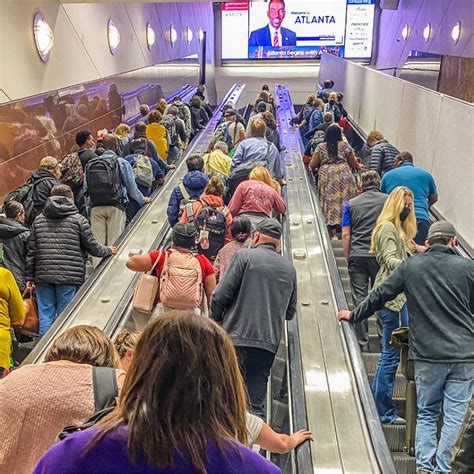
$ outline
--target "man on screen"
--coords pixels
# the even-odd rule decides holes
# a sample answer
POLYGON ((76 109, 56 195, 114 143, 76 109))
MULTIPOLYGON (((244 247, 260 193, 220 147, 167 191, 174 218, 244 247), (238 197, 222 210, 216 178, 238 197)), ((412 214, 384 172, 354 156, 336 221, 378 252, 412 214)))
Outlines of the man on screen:
POLYGON ((249 46, 268 46, 272 47, 291 46, 296 46, 296 33, 288 29, 281 27, 281 25, 285 16, 285 4, 283 0, 270 0, 268 7, 267 16, 269 20, 269 24, 252 32, 249 39, 249 46))

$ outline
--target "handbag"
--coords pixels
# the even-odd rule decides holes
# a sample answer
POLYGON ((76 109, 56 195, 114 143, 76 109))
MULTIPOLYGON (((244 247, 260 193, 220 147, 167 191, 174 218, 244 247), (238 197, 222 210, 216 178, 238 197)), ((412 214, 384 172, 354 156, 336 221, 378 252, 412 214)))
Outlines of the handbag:
POLYGON ((159 288, 160 281, 158 277, 154 276, 153 272, 161 257, 161 251, 149 272, 146 272, 141 275, 135 289, 132 304, 132 308, 139 312, 148 314, 152 312, 156 304, 159 288))
POLYGON ((15 327, 15 331, 22 336, 37 337, 39 332, 39 322, 37 306, 36 302, 36 298, 32 289, 27 288, 23 294, 23 300, 25 311, 25 316, 21 325, 15 327))

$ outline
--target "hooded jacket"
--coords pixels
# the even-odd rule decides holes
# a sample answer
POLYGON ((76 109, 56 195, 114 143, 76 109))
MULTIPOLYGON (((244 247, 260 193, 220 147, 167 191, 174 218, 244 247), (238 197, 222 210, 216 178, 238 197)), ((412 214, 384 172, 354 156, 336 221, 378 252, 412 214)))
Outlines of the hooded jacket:
POLYGON ((147 125, 146 130, 146 134, 147 138, 151 140, 155 145, 158 153, 161 158, 166 161, 168 157, 168 141, 167 132, 166 128, 162 125, 158 123, 152 123, 147 125))
MULTIPOLYGON (((207 175, 200 171, 191 171, 184 176, 183 180, 183 184, 191 199, 199 199, 207 184, 209 179, 207 175)), ((174 226, 178 221, 180 214, 180 205, 184 197, 179 186, 174 188, 169 200, 167 211, 168 220, 171 226, 174 226)))
MULTIPOLYGON (((214 195, 202 195, 200 200, 193 202, 193 215, 195 220, 204 205, 215 208, 223 212, 226 208, 222 198, 214 195)), ((227 207, 226 223, 226 227, 225 240, 224 245, 232 241, 231 227, 233 219, 232 215, 227 207)), ((187 212, 183 212, 181 218, 181 223, 187 223, 188 219, 186 213, 187 212)))
POLYGON ((30 226, 34 220, 43 210, 45 204, 50 195, 52 188, 56 185, 60 184, 54 175, 48 170, 39 168, 41 169, 34 172, 28 182, 28 183, 32 182, 34 185, 34 190, 32 196, 34 204, 31 214, 28 218, 26 225, 30 226))
POLYGON ((22 292, 25 287, 25 272, 27 248, 28 240, 30 236, 30 231, 25 225, 14 219, 8 218, 0 218, 0 241, 4 247, 3 265, 12 272, 17 283, 22 292))
POLYGON ((31 280, 38 284, 53 284, 82 285, 85 278, 85 260, 87 252, 96 257, 106 257, 112 254, 110 248, 100 245, 94 237, 87 219, 79 213, 72 200, 62 196, 53 196, 48 199, 43 212, 34 222, 31 231, 31 235, 28 245, 28 249, 26 269, 26 280, 31 280))

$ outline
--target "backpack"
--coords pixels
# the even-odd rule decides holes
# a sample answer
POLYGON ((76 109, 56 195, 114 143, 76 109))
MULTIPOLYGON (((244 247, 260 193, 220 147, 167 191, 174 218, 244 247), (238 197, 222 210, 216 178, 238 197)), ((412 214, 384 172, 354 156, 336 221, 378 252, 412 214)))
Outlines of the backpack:
POLYGON ((148 156, 142 154, 138 154, 135 159, 133 166, 133 173, 137 184, 148 188, 152 187, 153 180, 154 178, 153 174, 153 170, 150 159, 148 156))
POLYGON ((50 179, 49 177, 43 177, 35 182, 31 178, 23 185, 19 187, 10 193, 5 197, 4 202, 11 201, 16 201, 22 204, 24 208, 25 214, 25 223, 28 225, 32 223, 33 209, 34 211, 35 203, 34 196, 35 186, 41 182, 50 179))
POLYGON ((317 130, 314 134, 310 141, 311 151, 311 155, 313 154, 316 149, 317 146, 322 143, 325 142, 325 138, 326 134, 323 130, 317 130))
POLYGON ((63 440, 71 434, 82 431, 95 425, 116 408, 116 397, 118 397, 118 390, 116 376, 116 369, 108 367, 92 367, 92 374, 95 410, 92 416, 80 425, 74 425, 65 427, 57 436, 57 440, 63 440))
POLYGON ((238 127, 237 128, 237 123, 235 123, 236 125, 234 129, 233 137, 232 138, 229 129, 230 129, 230 125, 225 129, 224 134, 224 139, 228 147, 229 151, 238 144, 236 140, 238 127))
POLYGON ((181 191, 183 198, 180 203, 180 213, 182 214, 187 204, 192 203, 198 200, 198 198, 191 198, 191 197, 183 183, 179 183, 179 190, 181 191))
POLYGON ((224 122, 220 124, 219 124, 215 131, 214 136, 214 143, 216 143, 219 141, 225 141, 227 144, 227 141, 225 137, 225 135, 231 122, 224 122))
POLYGON ((200 262, 192 252, 182 252, 175 250, 171 250, 166 255, 160 278, 160 300, 164 306, 174 309, 192 309, 201 307, 202 297, 202 272, 200 262))
POLYGON ((82 186, 84 177, 84 173, 83 169, 78 153, 74 152, 65 156, 61 161, 61 175, 60 179, 61 183, 69 186, 72 188, 76 188, 82 186))
POLYGON ((193 204, 188 204, 185 206, 188 223, 195 225, 200 237, 198 248, 198 253, 204 255, 212 261, 216 258, 219 250, 224 246, 227 227, 227 216, 230 212, 227 207, 220 209, 208 205, 203 201, 201 201, 202 206, 194 220, 193 204), (207 237, 209 243, 208 248, 204 248, 201 244, 203 238, 207 237), (209 233, 205 236, 203 233, 209 233))
POLYGON ((161 123, 161 125, 164 126, 167 131, 169 145, 176 145, 178 142, 178 137, 176 129, 176 125, 174 119, 167 115, 166 115, 162 118, 161 123))
POLYGON ((117 206, 122 204, 123 195, 122 176, 121 178, 120 165, 118 159, 114 157, 98 157, 90 160, 86 166, 86 177, 89 197, 94 206, 117 206))
POLYGON ((176 105, 176 103, 174 104, 178 109, 178 117, 184 121, 186 125, 187 118, 186 109, 187 106, 185 104, 181 103, 180 105, 176 105))
POLYGON ((124 149, 126 145, 129 141, 129 138, 127 137, 116 137, 117 139, 117 144, 118 150, 117 154, 122 157, 124 149))

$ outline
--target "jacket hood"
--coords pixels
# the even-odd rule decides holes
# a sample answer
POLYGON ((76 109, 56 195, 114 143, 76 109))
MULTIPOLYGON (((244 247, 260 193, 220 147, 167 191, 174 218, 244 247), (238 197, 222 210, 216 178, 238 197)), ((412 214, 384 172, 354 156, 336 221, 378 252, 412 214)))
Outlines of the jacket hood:
POLYGON ((14 219, 3 217, 5 218, 0 218, 0 238, 10 238, 22 233, 30 230, 26 226, 18 221, 14 219))
POLYGON ((35 181, 43 178, 48 177, 54 179, 55 179, 54 175, 48 170, 44 169, 38 169, 32 173, 31 179, 35 181))
POLYGON ((46 217, 54 219, 61 219, 71 215, 77 214, 79 212, 73 201, 63 196, 53 196, 48 198, 45 205, 43 213, 46 217))
POLYGON ((191 171, 184 176, 183 183, 186 189, 195 193, 204 189, 207 184, 209 179, 207 175, 200 171, 191 171))
POLYGON ((220 197, 212 195, 205 195, 201 196, 201 201, 205 202, 208 205, 212 207, 220 207, 224 206, 223 200, 222 197, 220 197))

